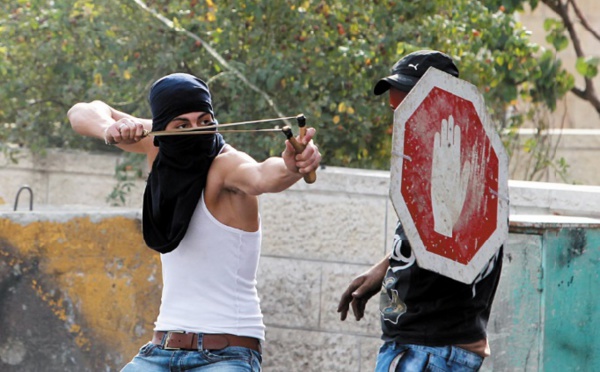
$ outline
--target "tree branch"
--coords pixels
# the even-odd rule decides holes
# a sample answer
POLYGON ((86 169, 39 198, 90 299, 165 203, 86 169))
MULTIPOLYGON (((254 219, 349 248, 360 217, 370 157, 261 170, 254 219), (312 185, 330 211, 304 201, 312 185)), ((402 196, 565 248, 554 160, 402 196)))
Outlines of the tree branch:
MULTIPOLYGON (((271 97, 265 92, 252 83, 238 70, 232 66, 212 47, 197 35, 183 28, 175 26, 172 21, 169 20, 159 13, 154 10, 149 8, 142 0, 133 0, 138 6, 161 22, 171 30, 185 35, 201 43, 202 47, 222 65, 226 69, 232 73, 248 87, 262 96, 268 104, 279 117, 283 117, 290 116, 282 114, 271 97)), ((291 124, 285 119, 286 124, 289 125, 291 124)))
POLYGON ((574 0, 570 0, 569 2, 578 18, 581 24, 584 28, 586 30, 591 34, 597 39, 600 40, 600 33, 596 32, 591 26, 586 19, 583 14, 574 0))
MULTIPOLYGON (((571 39, 577 57, 581 58, 585 57, 585 53, 578 35, 569 14, 569 5, 574 6, 575 9, 575 0, 568 0, 564 3, 560 0, 542 0, 542 2, 558 15, 563 22, 571 39)), ((582 90, 575 87, 571 89, 571 92, 577 96, 589 102, 600 115, 600 100, 596 94, 593 80, 584 76, 584 80, 585 88, 582 90)))

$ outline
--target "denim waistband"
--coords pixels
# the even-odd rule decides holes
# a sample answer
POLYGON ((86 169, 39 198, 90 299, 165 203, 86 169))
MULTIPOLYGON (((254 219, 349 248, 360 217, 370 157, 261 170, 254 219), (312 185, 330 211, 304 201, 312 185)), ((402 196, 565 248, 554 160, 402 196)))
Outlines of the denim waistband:
POLYGON ((403 344, 403 346, 429 353, 443 358, 449 362, 460 364, 475 369, 479 368, 483 362, 483 358, 480 356, 474 353, 456 346, 428 346, 409 344, 403 344))

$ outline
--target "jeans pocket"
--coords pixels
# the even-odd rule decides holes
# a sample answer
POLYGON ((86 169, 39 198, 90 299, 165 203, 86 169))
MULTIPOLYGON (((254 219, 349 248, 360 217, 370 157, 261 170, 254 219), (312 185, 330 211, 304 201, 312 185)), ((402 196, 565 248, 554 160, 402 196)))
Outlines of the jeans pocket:
POLYGON ((147 356, 151 354, 151 353, 159 346, 152 343, 153 342, 148 342, 148 343, 142 346, 139 350, 138 354, 141 356, 147 356))
POLYGON ((207 359, 214 361, 237 360, 245 362, 250 362, 252 358, 252 354, 251 354, 253 350, 242 347, 230 346, 220 350, 201 350, 207 359))

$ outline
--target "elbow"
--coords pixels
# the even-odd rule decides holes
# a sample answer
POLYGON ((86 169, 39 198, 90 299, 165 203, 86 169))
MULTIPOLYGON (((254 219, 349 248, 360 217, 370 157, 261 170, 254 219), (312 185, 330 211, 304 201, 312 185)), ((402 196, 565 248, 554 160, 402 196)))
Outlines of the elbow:
POLYGON ((106 110, 108 106, 104 102, 97 100, 89 102, 79 102, 75 104, 69 109, 67 113, 67 117, 71 120, 85 114, 86 112, 91 111, 98 110, 98 111, 102 110, 106 110))
POLYGON ((70 121, 77 113, 77 112, 81 110, 83 105, 85 105, 85 103, 79 102, 81 103, 77 103, 70 108, 67 113, 67 116, 70 121))
POLYGON ((75 104, 69 109, 67 113, 67 117, 71 125, 72 129, 78 133, 83 134, 85 131, 86 122, 93 118, 93 114, 99 111, 101 107, 102 101, 93 101, 91 102, 80 102, 75 104))
POLYGON ((77 103, 70 108, 67 113, 67 117, 71 125, 72 129, 77 130, 78 124, 78 119, 82 110, 86 109, 85 108, 86 103, 77 103))
POLYGON ((87 115, 87 111, 88 107, 86 103, 78 103, 71 108, 67 113, 67 117, 71 126, 71 129, 78 134, 86 136, 89 135, 89 119, 87 115))

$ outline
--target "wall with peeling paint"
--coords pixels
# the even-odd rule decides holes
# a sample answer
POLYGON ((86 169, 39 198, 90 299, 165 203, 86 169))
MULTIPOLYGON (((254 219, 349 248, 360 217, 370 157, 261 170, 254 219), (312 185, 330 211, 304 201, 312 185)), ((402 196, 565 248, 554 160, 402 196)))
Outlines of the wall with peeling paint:
POLYGON ((0 371, 90 371, 113 370, 135 352, 136 345, 146 341, 160 301, 160 262, 157 256, 148 255, 139 234, 140 222, 135 215, 114 214, 106 218, 93 215, 48 215, 42 213, 28 216, 26 221, 3 215, 0 222, 0 371))
POLYGON ((599 322, 596 316, 600 306, 600 297, 595 290, 600 274, 600 224, 595 220, 556 216, 514 215, 511 221, 511 233, 505 257, 501 281, 488 328, 493 356, 484 362, 483 371, 600 371, 600 356, 595 351, 600 350, 600 336, 596 330, 599 322))
MULTIPOLYGON (((0 207, 0 371, 118 371, 150 337, 160 300, 161 280, 159 256, 144 246, 140 231, 140 210, 64 204, 58 207, 36 203, 32 212, 25 210, 13 212, 10 202, 0 207)), ((264 234, 258 284, 267 330, 263 367, 265 371, 372 371, 380 341, 377 299, 369 302, 364 320, 340 322, 336 307, 341 293, 353 277, 364 271, 381 258, 390 246, 396 217, 387 197, 389 180, 387 172, 327 168, 319 172, 319 181, 311 186, 301 182, 286 192, 261 196, 261 212, 264 234)), ((581 370, 600 370, 598 359, 591 351, 600 347, 599 337, 591 331, 596 324, 593 317, 600 300, 593 290, 600 261, 598 256, 599 230, 600 188, 576 186, 511 182, 511 229, 501 281, 489 326, 493 356, 485 362, 483 370, 554 370, 551 366, 568 366, 581 370)), ((66 174, 62 177, 75 185, 78 175, 66 174)))
POLYGON ((598 332, 600 325, 600 304, 598 292, 598 285, 600 277, 600 229, 596 228, 574 227, 576 228, 563 228, 546 231, 543 236, 544 258, 543 295, 543 315, 544 323, 542 344, 543 354, 543 363, 545 370, 566 371, 600 371, 600 336, 598 332))

